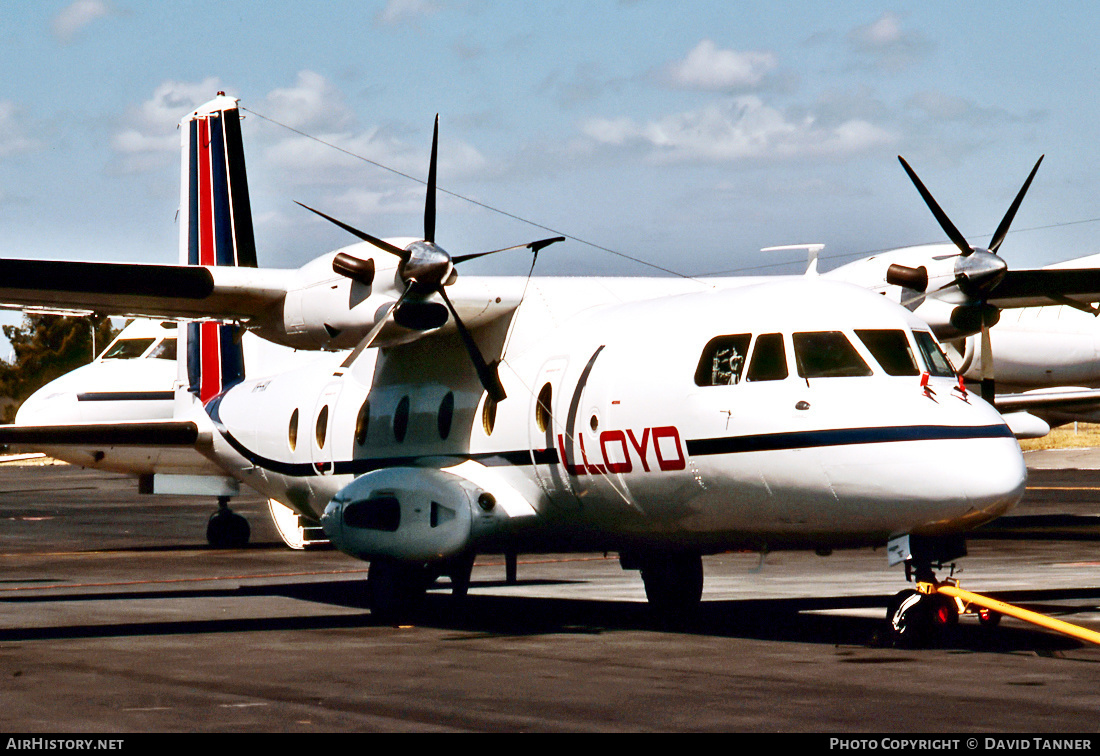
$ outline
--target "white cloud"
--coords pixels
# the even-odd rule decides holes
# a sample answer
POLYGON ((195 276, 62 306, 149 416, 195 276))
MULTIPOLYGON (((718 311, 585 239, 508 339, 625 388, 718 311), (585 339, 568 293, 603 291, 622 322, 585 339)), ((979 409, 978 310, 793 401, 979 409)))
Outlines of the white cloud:
POLYGON ((388 0, 385 7, 376 15, 377 22, 384 25, 393 25, 408 22, 414 22, 418 19, 435 13, 438 9, 438 4, 429 0, 388 0))
POLYGON ((112 147, 121 158, 121 169, 129 174, 162 168, 170 164, 172 156, 178 156, 180 148, 180 137, 177 130, 178 123, 187 113, 215 96, 222 86, 217 78, 209 78, 201 82, 195 83, 171 81, 160 84, 149 99, 127 111, 123 126, 112 139, 112 147))
POLYGON ((62 41, 66 43, 70 42, 83 30, 95 21, 111 13, 111 7, 102 0, 76 0, 55 16, 52 23, 53 33, 62 41))
POLYGON ((26 134, 26 126, 21 120, 18 108, 11 101, 0 101, 0 158, 35 150, 40 146, 39 142, 26 134))
POLYGON ((276 89, 269 93, 262 103, 265 115, 279 122, 297 129, 324 127, 330 129, 341 129, 354 118, 344 101, 343 94, 324 77, 312 71, 305 70, 298 72, 295 86, 276 89))
POLYGON ((793 119, 754 96, 743 96, 726 103, 716 103, 697 110, 671 115, 642 125, 626 118, 593 120, 583 126, 584 134, 597 144, 622 147, 633 146, 646 152, 649 159, 659 162, 729 162, 743 160, 781 160, 809 156, 827 156, 857 153, 896 140, 890 132, 865 120, 852 119, 831 127, 820 127, 811 115, 793 119))
POLYGON ((719 49, 713 41, 705 38, 683 60, 669 67, 667 74, 670 82, 675 86, 692 89, 719 91, 756 86, 777 64, 775 55, 769 52, 742 51, 719 49))
POLYGON ((928 117, 938 121, 953 121, 977 127, 999 124, 1039 120, 1043 115, 1042 111, 1031 110, 1026 116, 1020 116, 998 107, 980 106, 972 100, 935 91, 923 91, 915 94, 908 100, 907 105, 923 113, 928 117))
POLYGON ((901 29, 900 19, 894 14, 887 12, 878 19, 870 24, 859 27, 852 32, 851 39, 866 48, 881 48, 894 45, 901 41, 903 36, 901 29))
POLYGON ((933 45, 920 33, 904 29, 900 17, 888 11, 872 23, 855 28, 847 36, 849 44, 856 53, 869 60, 874 68, 890 71, 896 71, 907 67, 927 53, 933 45))

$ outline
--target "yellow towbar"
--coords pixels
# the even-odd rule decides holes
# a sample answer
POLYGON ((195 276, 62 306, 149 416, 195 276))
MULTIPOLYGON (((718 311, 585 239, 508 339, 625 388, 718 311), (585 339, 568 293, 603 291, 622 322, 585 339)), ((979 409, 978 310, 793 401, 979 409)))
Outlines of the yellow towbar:
POLYGON ((975 605, 1089 642, 1100 645, 1100 634, 1077 625, 1056 619, 959 588, 954 582, 935 583, 919 582, 917 586, 917 591, 924 594, 940 593, 957 599, 960 603, 961 610, 966 611, 970 605, 975 605))

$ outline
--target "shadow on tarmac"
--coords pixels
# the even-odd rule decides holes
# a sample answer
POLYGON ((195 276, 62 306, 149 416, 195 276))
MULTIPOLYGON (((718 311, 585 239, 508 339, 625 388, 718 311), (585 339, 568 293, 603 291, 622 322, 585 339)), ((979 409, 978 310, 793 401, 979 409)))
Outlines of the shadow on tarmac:
MULTIPOLYGON (((880 648, 893 648, 884 618, 822 612, 877 609, 884 611, 890 595, 704 601, 690 617, 658 618, 646 603, 530 597, 477 595, 477 581, 466 598, 458 601, 445 590, 431 590, 410 625, 487 636, 525 636, 559 634, 599 634, 630 631, 669 632, 778 642, 880 648)), ((59 639, 275 632, 279 631, 388 628, 393 625, 376 621, 366 608, 363 579, 201 589, 85 592, 0 598, 0 604, 183 599, 241 598, 275 596, 342 608, 342 612, 297 616, 132 622, 0 629, 0 642, 59 639), (347 609, 362 610, 348 615, 347 609)), ((937 641, 938 648, 966 652, 1055 654, 1087 645, 1075 639, 1013 622, 993 628, 981 627, 973 617, 966 617, 946 636, 937 641)), ((1014 591, 995 594, 996 598, 1054 616, 1069 617, 1078 612, 1096 612, 1100 604, 1061 604, 1057 602, 1100 600, 1100 588, 1014 591)), ((904 658, 893 654, 882 661, 899 661, 904 658)), ((519 586, 552 581, 518 581, 519 586)), ((852 662, 870 663, 865 657, 852 662)))

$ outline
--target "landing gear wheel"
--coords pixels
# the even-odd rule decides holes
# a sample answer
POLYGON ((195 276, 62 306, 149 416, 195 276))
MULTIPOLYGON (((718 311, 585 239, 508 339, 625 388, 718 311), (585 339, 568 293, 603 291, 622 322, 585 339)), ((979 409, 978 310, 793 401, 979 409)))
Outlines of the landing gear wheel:
POLYGON ((390 559, 381 558, 372 560, 368 569, 367 588, 368 605, 372 614, 384 622, 394 623, 409 620, 421 606, 429 581, 429 574, 422 564, 409 564, 390 559))
POLYGON ((703 584, 703 574, 701 558, 698 554, 676 555, 649 556, 645 558, 641 567, 641 575, 650 606, 662 616, 673 618, 693 611, 698 605, 701 599, 703 584))
POLYGON ((943 642, 958 623, 958 608, 952 598, 938 594, 925 594, 909 589, 899 593, 893 598, 888 606, 887 618, 895 642, 906 647, 923 647, 943 642))
POLYGON ((992 629, 999 625, 1002 615, 997 611, 983 607, 977 611, 980 627, 992 629))
POLYGON ((456 599, 462 599, 467 596, 476 555, 470 554, 453 559, 447 564, 445 573, 449 576, 452 586, 452 596, 456 599))
POLYGON ((250 526, 244 517, 231 511, 226 504, 221 504, 218 510, 209 518, 206 535, 209 545, 214 548, 224 549, 243 548, 250 540, 250 526))

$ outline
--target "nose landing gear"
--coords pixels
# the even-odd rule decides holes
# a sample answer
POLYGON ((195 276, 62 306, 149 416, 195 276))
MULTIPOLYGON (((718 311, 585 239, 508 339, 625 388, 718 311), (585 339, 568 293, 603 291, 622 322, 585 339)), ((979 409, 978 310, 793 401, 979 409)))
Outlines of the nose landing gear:
POLYGON ((918 582, 915 590, 911 589, 898 593, 888 606, 887 617, 894 639, 905 646, 926 646, 944 641, 958 624, 960 614, 975 614, 982 626, 992 628, 998 625, 1003 614, 1091 643, 1100 644, 1100 633, 960 588, 957 580, 949 578, 941 582, 918 582))

